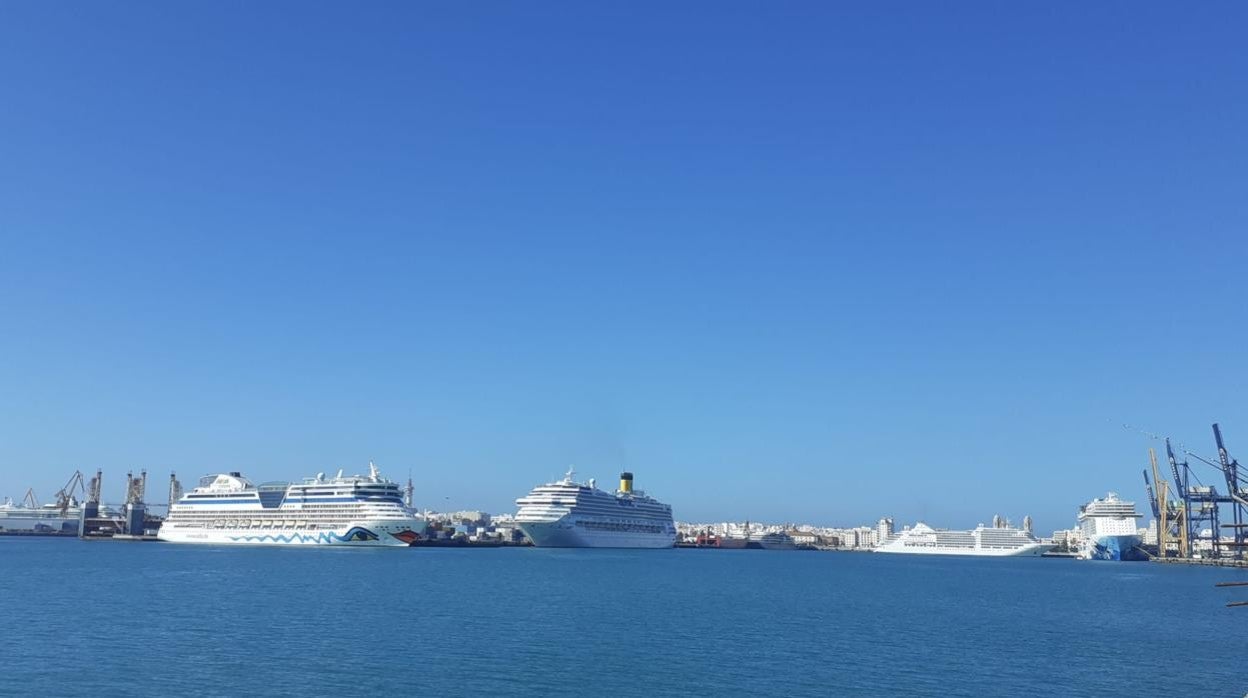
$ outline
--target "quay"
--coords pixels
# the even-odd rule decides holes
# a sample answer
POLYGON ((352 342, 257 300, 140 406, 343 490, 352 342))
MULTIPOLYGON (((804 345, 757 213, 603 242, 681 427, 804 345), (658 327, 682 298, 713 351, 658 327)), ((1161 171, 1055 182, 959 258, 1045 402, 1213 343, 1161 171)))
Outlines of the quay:
POLYGON ((155 543, 161 539, 146 533, 141 536, 133 536, 129 533, 115 533, 110 536, 82 536, 83 541, 117 541, 137 543, 155 543))
POLYGON ((425 538, 412 542, 409 547, 433 547, 456 548, 489 548, 512 547, 532 547, 529 541, 515 542, 498 539, 484 540, 470 540, 466 538, 425 538))
POLYGON ((1210 566, 1248 569, 1248 560, 1224 558, 1189 558, 1167 557, 1153 557, 1150 561, 1155 563, 1210 566))
POLYGON ((0 536, 13 537, 35 537, 58 538, 74 538, 78 537, 78 531, 49 531, 27 530, 10 530, 0 529, 0 536))

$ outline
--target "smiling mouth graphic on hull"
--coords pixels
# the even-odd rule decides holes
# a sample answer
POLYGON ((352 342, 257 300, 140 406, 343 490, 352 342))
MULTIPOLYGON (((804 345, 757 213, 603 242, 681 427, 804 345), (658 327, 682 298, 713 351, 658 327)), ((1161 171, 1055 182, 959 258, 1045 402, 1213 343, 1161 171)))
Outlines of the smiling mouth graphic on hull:
POLYGON ((390 534, 397 539, 409 545, 413 544, 421 539, 421 535, 409 529, 396 533, 390 534))

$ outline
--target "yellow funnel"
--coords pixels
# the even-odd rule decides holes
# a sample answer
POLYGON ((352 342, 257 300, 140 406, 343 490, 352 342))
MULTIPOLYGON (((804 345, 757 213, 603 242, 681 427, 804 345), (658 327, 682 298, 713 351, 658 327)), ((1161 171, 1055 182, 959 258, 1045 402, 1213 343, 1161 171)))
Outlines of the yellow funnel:
POLYGON ((620 485, 619 490, 623 493, 632 493, 633 476, 631 472, 622 472, 620 478, 620 485))

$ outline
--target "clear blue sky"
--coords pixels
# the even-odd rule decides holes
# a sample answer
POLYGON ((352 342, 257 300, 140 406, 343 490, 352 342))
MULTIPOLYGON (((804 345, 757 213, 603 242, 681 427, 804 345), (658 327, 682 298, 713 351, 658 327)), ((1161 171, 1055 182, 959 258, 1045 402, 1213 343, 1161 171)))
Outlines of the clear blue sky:
POLYGON ((47 499, 75 468, 103 467, 113 501, 127 469, 149 468, 162 502, 164 477, 238 468, 261 481, 377 462, 396 478, 413 471, 420 505, 510 511, 514 498, 572 465, 606 483, 625 467, 686 520, 742 519, 852 524, 887 516, 954 527, 1031 513, 1042 531, 1072 525, 1076 505, 1111 488, 1141 500, 1148 439, 1120 424, 1168 433, 1209 455, 1209 423, 1221 420, 1232 450, 1248 458, 1247 290, 1248 232, 1248 9, 1242 3, 962 4, 896 3, 367 3, 4 3, 0 10, 0 493, 18 497, 30 485, 47 499))

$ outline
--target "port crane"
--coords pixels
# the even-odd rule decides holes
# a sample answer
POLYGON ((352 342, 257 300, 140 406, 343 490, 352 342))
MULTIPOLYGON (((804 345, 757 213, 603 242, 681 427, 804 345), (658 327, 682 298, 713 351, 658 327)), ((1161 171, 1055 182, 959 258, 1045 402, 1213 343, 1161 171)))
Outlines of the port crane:
POLYGON ((1160 519, 1160 513, 1157 496, 1150 480, 1147 469, 1142 471, 1142 473, 1145 484, 1152 513, 1155 519, 1160 519))
MULTIPOLYGON (((1144 478, 1150 501, 1151 508, 1156 521, 1158 540, 1158 555, 1165 558, 1169 549, 1169 538, 1174 535, 1177 539, 1177 554, 1182 557, 1188 557, 1188 546, 1187 523, 1185 515, 1185 507, 1182 502, 1171 502, 1168 496, 1169 484, 1162 476, 1158 464, 1155 449, 1149 447, 1149 456, 1153 477, 1151 486, 1147 470, 1144 471, 1144 478), (1153 485, 1158 489, 1154 494, 1153 485)), ((1181 492, 1180 486, 1176 485, 1176 490, 1181 492)), ((1167 446, 1169 451, 1169 444, 1167 439, 1167 446)))
POLYGON ((1182 528, 1181 532, 1182 540, 1180 556, 1189 558, 1191 542, 1199 532, 1193 529, 1190 493, 1190 470, 1186 459, 1181 465, 1177 460, 1169 438, 1165 438, 1165 443, 1167 460, 1171 470, 1182 511, 1182 528))
MULTIPOLYGON (((1221 494, 1215 485, 1205 485, 1190 467, 1186 473, 1190 478, 1187 488, 1187 505, 1191 513, 1189 519, 1191 526, 1190 540, 1199 547, 1202 541, 1215 558, 1221 556, 1220 523, 1220 505, 1232 502, 1231 498, 1221 494)), ((1190 451, 1184 451, 1184 454, 1211 465, 1215 464, 1190 451)))
MULTIPOLYGON (((1160 544, 1173 527, 1178 539, 1178 553, 1185 557, 1209 555, 1220 559, 1228 549, 1237 558, 1243 559, 1248 546, 1248 474, 1241 470, 1238 461, 1229 454, 1219 425, 1215 423, 1212 428, 1218 453, 1217 461, 1206 458, 1179 445, 1185 457, 1181 462, 1175 455, 1175 447, 1165 438, 1166 456, 1178 501, 1168 502, 1169 484, 1162 477, 1151 448, 1150 455, 1153 471, 1151 481, 1147 468, 1143 473, 1152 512, 1159 523, 1158 534, 1160 544), (1219 472, 1227 488, 1224 494, 1216 484, 1204 484, 1190 465, 1187 456, 1206 464, 1219 472), (1232 523, 1221 524, 1221 505, 1230 505, 1232 523), (1231 541, 1222 541, 1221 529, 1230 529, 1234 531, 1231 541)), ((1124 428, 1136 431, 1155 440, 1160 436, 1124 423, 1124 428)), ((1164 557, 1167 545, 1162 543, 1159 548, 1164 557)))
POLYGON ((1233 528, 1235 553, 1237 557, 1242 557, 1245 545, 1245 532, 1248 504, 1245 498, 1248 494, 1248 488, 1239 474, 1239 465, 1237 460, 1230 457, 1225 446, 1219 425, 1215 423, 1213 427, 1220 465, 1224 475, 1232 503, 1233 524, 1226 525, 1233 528))
MULTIPOLYGON (((1218 470, 1223 476, 1229 491, 1224 495, 1218 492, 1217 486, 1201 484, 1189 487, 1189 502, 1200 504, 1201 509, 1198 521, 1208 522, 1210 526, 1210 546, 1214 557, 1221 557, 1224 546, 1232 548, 1235 557, 1242 558, 1245 549, 1248 545, 1245 541, 1248 527, 1248 489, 1240 472, 1238 462, 1230 457, 1223 441, 1219 425, 1214 424, 1213 429, 1220 456, 1217 462, 1185 449, 1184 453, 1218 470), (1231 504, 1233 523, 1219 525, 1221 504, 1231 504), (1233 542, 1222 542, 1220 532, 1221 528, 1230 528, 1234 530, 1233 542)), ((1201 533, 1200 540, 1207 538, 1201 533)))
POLYGON ((76 492, 85 498, 86 490, 83 473, 79 470, 76 470, 67 483, 56 494, 57 504, 60 514, 63 516, 67 515, 68 509, 76 504, 77 501, 74 496, 76 492))

